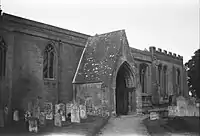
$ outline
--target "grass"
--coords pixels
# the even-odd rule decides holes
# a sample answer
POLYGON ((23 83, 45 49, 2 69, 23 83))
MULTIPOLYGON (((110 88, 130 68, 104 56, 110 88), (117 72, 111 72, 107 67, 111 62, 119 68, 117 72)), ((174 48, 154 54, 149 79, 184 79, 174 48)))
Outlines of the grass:
MULTIPOLYGON (((80 121, 82 122, 80 123, 68 123, 63 126, 64 127, 56 127, 53 125, 53 121, 48 121, 47 125, 41 128, 39 132, 36 134, 33 135, 44 135, 48 133, 71 133, 84 134, 88 136, 92 136, 96 134, 107 122, 109 118, 108 117, 106 118, 95 116, 88 116, 88 118, 80 121)), ((8 135, 12 136, 23 135, 27 136, 32 135, 32 134, 27 131, 26 130, 24 124, 23 126, 23 122, 18 122, 21 124, 18 124, 12 127, 6 129, 4 128, 0 128, 0 135, 8 135)))
POLYGON ((184 133, 199 134, 200 132, 199 127, 200 129, 200 122, 199 117, 178 117, 174 118, 169 118, 156 120, 152 121, 148 119, 143 120, 144 125, 146 126, 149 133, 149 134, 154 135, 163 135, 167 133, 184 133))
POLYGON ((177 117, 173 119, 169 119, 166 124, 168 126, 171 128, 173 128, 172 132, 182 133, 187 132, 195 133, 199 133, 200 132, 199 130, 200 126, 199 122, 200 123, 199 117, 177 117))

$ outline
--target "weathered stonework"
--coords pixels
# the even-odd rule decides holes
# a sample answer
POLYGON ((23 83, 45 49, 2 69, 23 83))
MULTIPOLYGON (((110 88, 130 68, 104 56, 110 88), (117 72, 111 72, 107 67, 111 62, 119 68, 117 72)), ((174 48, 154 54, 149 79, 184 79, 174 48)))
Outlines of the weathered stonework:
POLYGON ((186 78, 187 74, 183 66, 183 57, 170 52, 152 47, 144 51, 129 47, 127 38, 124 30, 117 31, 99 35, 91 36, 63 29, 18 17, 4 13, 0 17, 0 35, 3 39, 7 47, 6 60, 6 75, 4 79, 0 81, 1 93, 3 106, 8 105, 9 109, 18 108, 27 108, 27 102, 40 96, 43 103, 45 101, 55 103, 62 102, 67 103, 75 99, 81 103, 92 97, 93 111, 102 113, 102 106, 100 111, 96 108, 100 105, 106 105, 104 111, 111 113, 116 114, 117 110, 118 97, 116 94, 119 89, 117 85, 121 83, 116 83, 119 71, 124 72, 124 80, 126 81, 123 95, 127 98, 129 103, 128 108, 128 114, 135 112, 140 113, 144 106, 144 102, 147 97, 151 100, 152 104, 158 104, 162 103, 165 96, 167 100, 170 95, 181 95, 188 97, 188 92, 186 84, 186 78), (43 65, 44 49, 49 44, 53 45, 56 51, 55 78, 51 79, 43 79, 43 65), (158 72, 161 68, 161 73, 158 72))
POLYGON ((37 22, 21 18, 4 13, 0 18, 0 36, 2 36, 5 42, 8 47, 6 58, 6 80, 0 83, 6 82, 4 89, 0 91, 5 95, 4 105, 11 105, 8 107, 17 108, 27 108, 27 101, 37 98, 38 95, 43 99, 40 101, 49 101, 55 103, 58 101, 68 102, 72 100, 72 79, 75 73, 75 70, 77 66, 84 46, 89 36, 75 32, 58 28, 37 22), (53 79, 43 79, 43 55, 44 49, 48 44, 52 44, 55 48, 57 57, 57 66, 56 78, 52 80, 53 79), (8 104, 12 101, 12 105, 8 104), (8 99, 5 97, 9 97, 8 99))

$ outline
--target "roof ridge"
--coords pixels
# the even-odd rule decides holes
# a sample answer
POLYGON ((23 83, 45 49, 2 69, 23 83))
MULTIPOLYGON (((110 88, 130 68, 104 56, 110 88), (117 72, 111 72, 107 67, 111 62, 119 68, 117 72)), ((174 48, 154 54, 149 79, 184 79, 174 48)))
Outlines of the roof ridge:
POLYGON ((93 37, 104 36, 108 34, 116 33, 121 32, 125 32, 125 29, 120 29, 122 30, 118 30, 105 33, 99 34, 97 34, 91 37, 93 37))

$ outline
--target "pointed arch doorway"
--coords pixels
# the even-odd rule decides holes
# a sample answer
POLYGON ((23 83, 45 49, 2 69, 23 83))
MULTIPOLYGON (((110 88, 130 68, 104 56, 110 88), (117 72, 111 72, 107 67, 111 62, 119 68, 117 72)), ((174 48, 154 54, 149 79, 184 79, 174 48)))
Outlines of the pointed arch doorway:
POLYGON ((116 97, 116 114, 119 115, 126 115, 131 112, 134 112, 136 108, 135 94, 134 83, 134 78, 133 73, 131 69, 131 66, 125 61, 119 68, 118 73, 117 71, 116 84, 116 89, 115 93, 116 97))

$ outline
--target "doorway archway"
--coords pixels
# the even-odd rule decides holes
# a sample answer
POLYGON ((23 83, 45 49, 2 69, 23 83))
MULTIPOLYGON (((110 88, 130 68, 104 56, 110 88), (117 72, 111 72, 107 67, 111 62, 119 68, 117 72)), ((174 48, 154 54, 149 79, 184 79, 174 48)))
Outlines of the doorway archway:
POLYGON ((134 107, 135 96, 134 85, 134 78, 133 73, 131 69, 131 66, 125 61, 119 68, 118 73, 117 71, 116 82, 116 89, 115 93, 116 97, 116 114, 119 115, 127 115, 129 112, 134 111, 135 108, 134 107))

